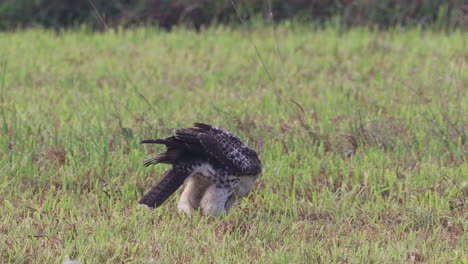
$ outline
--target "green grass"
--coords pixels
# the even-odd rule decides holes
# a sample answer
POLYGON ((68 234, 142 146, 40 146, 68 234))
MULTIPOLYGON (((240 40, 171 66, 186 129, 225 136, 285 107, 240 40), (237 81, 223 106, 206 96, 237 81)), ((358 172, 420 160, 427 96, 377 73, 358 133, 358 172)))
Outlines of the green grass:
POLYGON ((296 28, 281 25, 275 35, 271 28, 255 28, 250 31, 218 27, 197 33, 182 29, 167 33, 149 29, 95 33, 34 30, 0 34, 0 259, 7 263, 61 263, 66 256, 87 263, 370 263, 400 263, 410 261, 433 263, 467 262, 467 216, 468 168, 467 163, 468 61, 467 34, 462 32, 438 33, 398 29, 380 33, 358 28, 342 34, 333 29, 313 30, 305 26, 296 28), (168 166, 145 168, 141 165, 144 158, 162 148, 138 145, 141 139, 168 136, 173 128, 189 126, 194 122, 206 122, 231 130, 259 152, 265 169, 252 193, 225 216, 213 219, 196 214, 190 217, 177 213, 176 204, 180 190, 160 208, 150 211, 136 205, 138 201, 168 166), (251 40, 258 48, 260 59, 251 40))

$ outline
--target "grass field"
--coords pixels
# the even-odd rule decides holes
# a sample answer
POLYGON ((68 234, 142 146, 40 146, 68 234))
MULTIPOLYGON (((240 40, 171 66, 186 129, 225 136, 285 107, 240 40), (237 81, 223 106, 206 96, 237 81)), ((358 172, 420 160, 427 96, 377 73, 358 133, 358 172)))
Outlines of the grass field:
POLYGON ((437 33, 398 29, 380 33, 358 28, 342 34, 333 28, 313 30, 305 26, 293 28, 286 25, 274 31, 270 27, 233 30, 220 27, 198 32, 180 29, 167 33, 149 29, 95 33, 34 30, 0 34, 0 263, 61 263, 66 256, 84 263, 396 263, 412 262, 437 263, 467 263, 468 123, 468 57, 467 32, 437 33), (197 214, 190 217, 177 213, 176 205, 180 190, 159 209, 149 211, 137 205, 138 200, 160 177, 167 165, 143 168, 143 159, 162 148, 137 144, 142 139, 168 136, 173 128, 189 126, 194 122, 206 122, 231 130, 259 152, 265 170, 252 193, 226 215, 214 219, 197 214))

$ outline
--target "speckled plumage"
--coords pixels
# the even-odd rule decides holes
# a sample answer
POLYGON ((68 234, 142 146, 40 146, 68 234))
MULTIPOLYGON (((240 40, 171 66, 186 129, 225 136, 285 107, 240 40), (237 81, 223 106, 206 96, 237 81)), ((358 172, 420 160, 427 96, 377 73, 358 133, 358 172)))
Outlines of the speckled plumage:
POLYGON ((194 210, 201 207, 205 214, 217 215, 221 212, 228 211, 237 198, 247 195, 257 177, 261 173, 262 167, 256 152, 248 147, 237 137, 225 130, 207 124, 195 123, 195 127, 176 129, 173 136, 162 139, 145 140, 140 143, 153 143, 166 145, 166 151, 144 161, 145 166, 160 163, 172 164, 172 168, 166 172, 156 186, 141 199, 140 203, 152 207, 158 207, 183 184, 187 178, 188 184, 181 196, 178 206, 179 210, 190 214, 194 210))

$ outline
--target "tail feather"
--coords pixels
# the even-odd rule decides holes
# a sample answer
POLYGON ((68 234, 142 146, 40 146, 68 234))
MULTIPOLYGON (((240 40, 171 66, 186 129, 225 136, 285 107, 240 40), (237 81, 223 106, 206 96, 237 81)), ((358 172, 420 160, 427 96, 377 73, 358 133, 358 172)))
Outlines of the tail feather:
POLYGON ((160 180, 139 202, 140 204, 144 204, 152 208, 158 207, 165 201, 182 185, 184 181, 189 175, 188 173, 178 170, 173 168, 165 172, 163 176, 160 180))
POLYGON ((147 159, 143 161, 143 166, 147 167, 154 164, 163 163, 160 160, 160 156, 154 156, 156 157, 152 157, 147 159))
POLYGON ((154 164, 162 163, 169 164, 173 164, 179 157, 183 151, 184 147, 180 142, 178 142, 174 136, 166 138, 158 139, 149 139, 141 141, 140 144, 164 144, 167 148, 166 152, 159 153, 155 156, 144 160, 143 165, 147 167, 154 164))
POLYGON ((174 137, 169 137, 171 138, 155 139, 151 139, 143 140, 139 143, 142 144, 161 144, 168 145, 172 143, 173 139, 172 138, 174 137))
POLYGON ((147 167, 151 165, 160 163, 169 164, 173 165, 176 161, 180 155, 180 152, 176 149, 170 149, 165 152, 159 153, 155 156, 144 160, 143 164, 146 168, 147 167))

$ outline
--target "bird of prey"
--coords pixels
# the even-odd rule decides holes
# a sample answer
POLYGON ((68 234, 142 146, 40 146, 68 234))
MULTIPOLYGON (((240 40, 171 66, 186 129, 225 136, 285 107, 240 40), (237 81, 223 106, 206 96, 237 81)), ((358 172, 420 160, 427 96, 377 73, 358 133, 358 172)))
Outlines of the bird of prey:
POLYGON ((190 214, 197 208, 201 208, 204 214, 216 215, 228 211, 236 200, 247 195, 262 170, 262 166, 256 152, 244 144, 240 139, 229 132, 211 125, 200 123, 194 123, 194 127, 176 129, 170 137, 159 139, 150 139, 141 141, 142 144, 151 143, 165 145, 168 150, 144 161, 143 165, 148 166, 160 163, 169 164, 173 167, 166 171, 160 181, 138 202, 152 208, 158 207, 187 180, 188 183, 181 196, 178 205, 178 210, 190 214))

